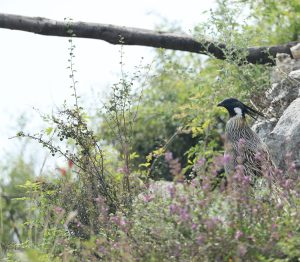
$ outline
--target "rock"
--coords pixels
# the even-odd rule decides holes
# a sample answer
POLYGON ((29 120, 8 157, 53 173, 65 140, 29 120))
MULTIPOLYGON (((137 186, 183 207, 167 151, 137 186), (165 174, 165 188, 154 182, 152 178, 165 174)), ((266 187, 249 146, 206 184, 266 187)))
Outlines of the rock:
POLYGON ((292 55, 294 59, 299 59, 300 57, 300 43, 298 43, 298 44, 290 48, 292 55))
POLYGON ((287 78, 288 74, 293 71, 298 70, 300 69, 300 59, 291 59, 291 58, 288 54, 280 53, 276 55, 276 66, 273 71, 272 69, 270 76, 271 80, 271 83, 277 83, 287 78))
POLYGON ((265 143, 267 138, 268 137, 274 128, 277 122, 277 120, 276 118, 272 118, 269 120, 260 120, 256 121, 252 128, 259 136, 265 143))
POLYGON ((265 111, 266 114, 279 119, 281 115, 282 115, 284 111, 291 103, 293 101, 300 95, 300 69, 294 70, 290 72, 287 70, 288 66, 286 66, 285 71, 278 72, 278 70, 281 70, 280 67, 275 69, 272 74, 275 75, 277 74, 277 77, 272 76, 272 84, 270 88, 265 92, 265 97, 269 107, 265 111))
POLYGON ((288 76, 293 79, 296 80, 300 80, 300 69, 290 72, 288 76))
POLYGON ((278 53, 276 56, 276 66, 272 72, 271 73, 271 82, 274 83, 280 82, 281 80, 285 79, 289 72, 291 72, 293 69, 293 63, 291 57, 287 54, 282 53, 278 53))
POLYGON ((275 163, 276 163, 278 167, 285 171, 288 167, 286 163, 286 155, 291 154, 300 170, 300 59, 291 59, 287 54, 279 54, 276 58, 276 66, 271 73, 271 86, 265 93, 266 108, 263 113, 270 119, 268 120, 262 120, 256 121, 252 128, 268 146, 275 163))
MULTIPOLYGON (((272 132, 268 135, 264 135, 263 139, 269 147, 274 161, 277 165, 277 166, 283 170, 287 170, 288 166, 286 165, 285 161, 287 154, 291 154, 292 158, 296 161, 296 166, 300 169, 300 98, 297 98, 292 102, 284 112, 280 118, 272 132)), ((266 128, 263 130, 271 130, 266 128)))

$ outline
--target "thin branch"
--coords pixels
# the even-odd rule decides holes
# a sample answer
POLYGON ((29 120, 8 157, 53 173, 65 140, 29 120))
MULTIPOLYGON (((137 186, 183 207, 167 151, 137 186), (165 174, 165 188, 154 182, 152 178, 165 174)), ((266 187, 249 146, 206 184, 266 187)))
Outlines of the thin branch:
MULTIPOLYGON (((39 17, 30 17, 11 14, 0 13, 0 28, 25 31, 38 34, 44 35, 66 37, 71 37, 68 31, 71 25, 73 37, 97 39, 102 40, 112 44, 133 45, 147 46, 151 47, 185 51, 202 54, 211 55, 218 59, 226 60, 226 51, 237 55, 241 50, 227 49, 226 44, 213 42, 205 40, 199 41, 187 35, 142 29, 136 28, 132 28, 107 24, 80 22, 60 21, 39 17)), ((265 47, 250 47, 246 50, 248 54, 245 62, 256 64, 275 64, 274 59, 277 53, 284 53, 288 54, 292 57, 290 48, 299 42, 292 42, 287 44, 265 47)))

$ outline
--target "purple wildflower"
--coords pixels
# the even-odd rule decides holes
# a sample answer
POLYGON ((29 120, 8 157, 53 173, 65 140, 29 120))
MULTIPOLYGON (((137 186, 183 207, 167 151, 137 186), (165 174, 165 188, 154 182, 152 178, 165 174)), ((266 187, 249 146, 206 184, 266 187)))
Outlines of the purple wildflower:
POLYGON ((224 156, 222 155, 223 156, 219 156, 215 157, 214 162, 217 167, 223 167, 224 165, 224 156))
POLYGON ((99 248, 98 246, 98 251, 101 253, 106 253, 106 248, 104 246, 100 246, 99 248))
POLYGON ((202 208, 204 208, 206 206, 207 202, 206 200, 200 200, 198 203, 198 205, 202 208))
POLYGON ((182 194, 179 198, 180 203, 183 205, 185 205, 187 202, 187 197, 183 195, 182 194))
POLYGON ((247 247, 246 246, 241 244, 241 245, 238 246, 238 254, 243 257, 247 252, 247 247))
POLYGON ((215 228, 219 221, 219 219, 215 217, 213 217, 211 218, 206 220, 205 222, 206 228, 207 226, 208 231, 211 231, 215 228))
POLYGON ((241 237, 243 237, 243 232, 242 232, 239 230, 237 230, 234 237, 236 240, 240 240, 241 237))
POLYGON ((164 156, 165 156, 165 161, 167 162, 171 162, 169 161, 173 160, 173 153, 169 151, 167 151, 164 156))
POLYGON ((120 226, 125 226, 127 224, 125 218, 123 217, 121 217, 119 221, 120 226))
POLYGON ((286 179, 283 185, 284 188, 287 189, 291 189, 292 185, 293 184, 291 179, 286 179))
POLYGON ((271 234, 271 238, 277 241, 279 240, 279 236, 278 232, 274 232, 271 234))
POLYGON ((182 221, 186 221, 190 219, 190 216, 188 212, 187 208, 181 208, 180 211, 180 218, 182 221))
POLYGON ((205 237, 203 235, 199 235, 196 239, 197 244, 199 245, 203 245, 205 241, 205 237))
POLYGON ((175 197, 176 191, 176 187, 174 185, 170 185, 169 187, 168 185, 168 190, 170 194, 170 197, 173 199, 175 197))
POLYGON ((195 165, 197 166, 195 167, 200 167, 204 165, 206 163, 206 159, 203 157, 202 157, 197 160, 195 165))
POLYGON ((175 204, 172 204, 169 206, 170 214, 174 214, 178 213, 179 207, 179 206, 175 204))
POLYGON ((154 198, 154 196, 152 195, 144 195, 143 198, 144 202, 148 203, 149 202, 153 200, 154 198))
POLYGON ((258 151, 257 151, 255 155, 255 160, 261 161, 262 159, 263 161, 262 154, 262 153, 258 151))
POLYGON ((271 226, 273 231, 274 230, 277 228, 277 224, 273 223, 271 226))
POLYGON ((245 145, 246 141, 244 138, 240 138, 242 139, 239 139, 238 143, 238 147, 239 149, 243 149, 245 145))
POLYGON ((196 188, 198 184, 198 180, 194 178, 195 179, 192 179, 190 183, 191 187, 196 188))
POLYGON ((123 216, 119 217, 121 216, 116 215, 111 217, 111 221, 116 225, 120 227, 124 230, 126 229, 125 227, 127 224, 127 222, 123 216))
POLYGON ((236 168, 235 173, 233 177, 234 180, 238 183, 243 181, 244 177, 244 166, 242 165, 237 165, 236 168))
POLYGON ((223 159, 224 164, 229 164, 232 159, 232 156, 229 154, 224 154, 223 159))

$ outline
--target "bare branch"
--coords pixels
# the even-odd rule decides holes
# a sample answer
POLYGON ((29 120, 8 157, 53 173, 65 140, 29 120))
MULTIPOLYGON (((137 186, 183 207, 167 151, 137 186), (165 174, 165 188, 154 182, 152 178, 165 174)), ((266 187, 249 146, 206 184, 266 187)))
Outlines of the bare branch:
MULTIPOLYGON (((103 40, 109 43, 113 44, 136 45, 185 51, 202 54, 211 55, 219 59, 226 59, 225 52, 230 51, 232 55, 242 50, 228 50, 225 44, 212 42, 205 40, 200 42, 190 36, 186 35, 135 28, 96 23, 80 22, 58 21, 40 17, 31 17, 9 14, 0 13, 0 28, 25 31, 43 35, 66 37, 70 37, 68 30, 71 26, 75 37, 96 39, 103 40)), ((290 48, 299 42, 292 42, 286 44, 267 47, 250 47, 246 50, 248 54, 245 62, 256 64, 274 64, 274 59, 277 53, 284 53, 288 54, 292 57, 290 48)))

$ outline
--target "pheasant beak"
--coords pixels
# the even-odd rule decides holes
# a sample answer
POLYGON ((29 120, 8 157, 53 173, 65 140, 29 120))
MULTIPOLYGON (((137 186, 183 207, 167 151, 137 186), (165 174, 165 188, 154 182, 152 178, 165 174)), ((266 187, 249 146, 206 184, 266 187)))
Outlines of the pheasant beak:
POLYGON ((221 102, 218 104, 216 105, 219 107, 223 107, 223 103, 221 102))

